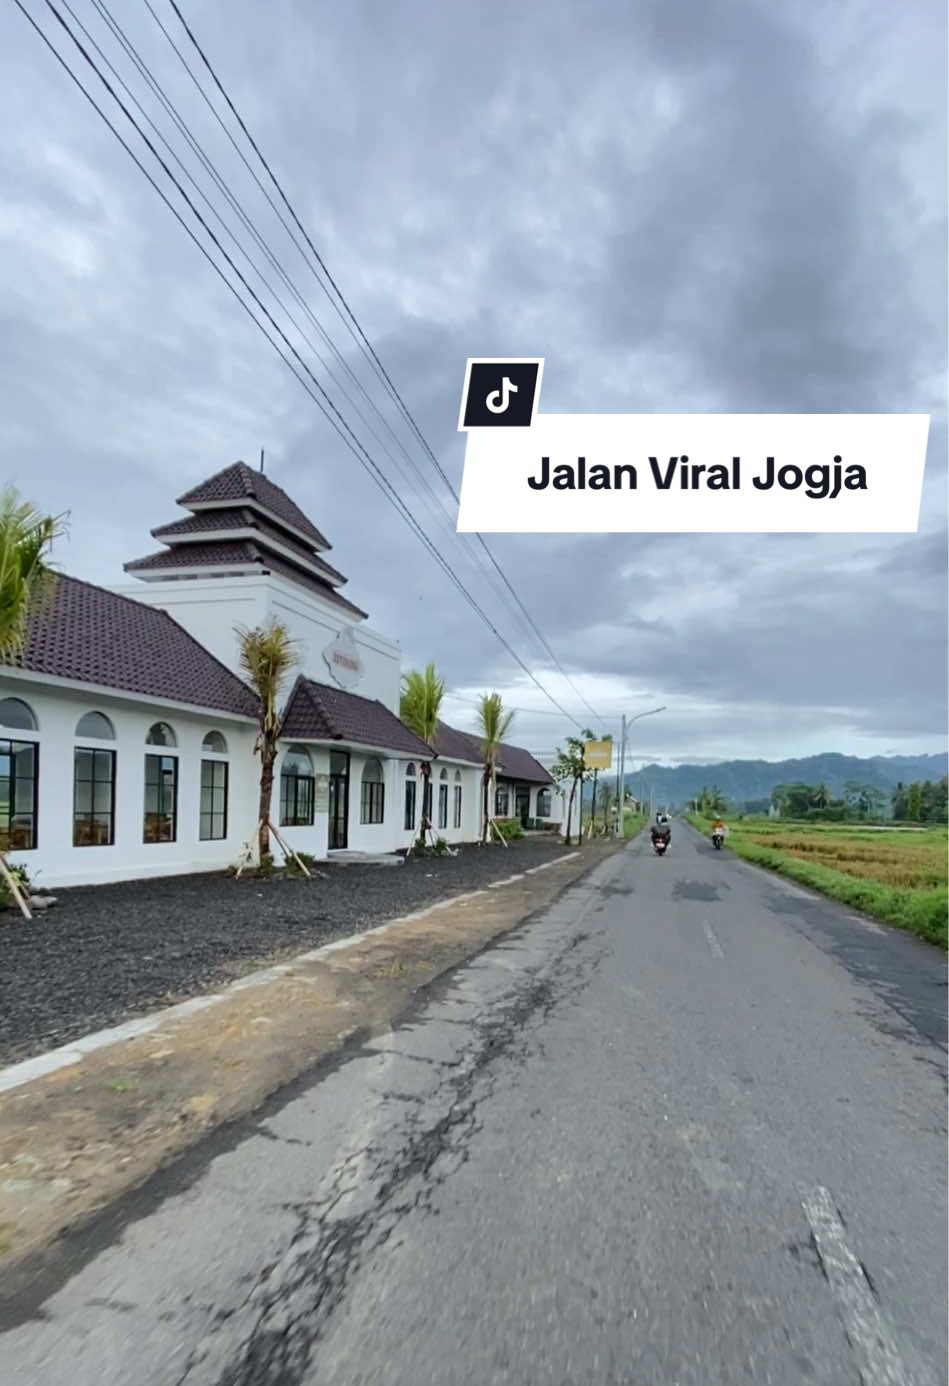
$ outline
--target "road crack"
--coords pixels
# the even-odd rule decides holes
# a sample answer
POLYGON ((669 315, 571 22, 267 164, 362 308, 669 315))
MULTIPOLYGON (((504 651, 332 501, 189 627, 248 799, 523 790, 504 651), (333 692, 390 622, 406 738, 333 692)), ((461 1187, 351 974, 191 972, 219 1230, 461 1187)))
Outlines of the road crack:
POLYGON ((229 1337, 225 1343, 220 1320, 194 1349, 176 1385, 211 1379, 215 1386, 302 1386, 315 1348, 357 1271, 389 1243, 403 1219, 412 1213, 434 1214, 433 1193, 468 1162, 471 1140, 481 1128, 477 1109, 493 1094, 501 1058, 520 1067, 526 1061, 538 1032, 556 1006, 572 1001, 585 988, 602 955, 600 951, 579 952, 589 933, 575 933, 553 957, 524 973, 490 1015, 471 1018, 472 1049, 457 1063, 432 1063, 444 1076, 432 1099, 402 1104, 394 1151, 389 1127, 387 1149, 375 1141, 351 1153, 332 1170, 324 1196, 295 1209, 298 1221, 283 1255, 263 1270, 241 1303, 228 1316, 229 1337), (241 1324, 236 1343, 232 1335, 235 1321, 241 1324), (442 1109, 435 1120, 426 1108, 442 1109))

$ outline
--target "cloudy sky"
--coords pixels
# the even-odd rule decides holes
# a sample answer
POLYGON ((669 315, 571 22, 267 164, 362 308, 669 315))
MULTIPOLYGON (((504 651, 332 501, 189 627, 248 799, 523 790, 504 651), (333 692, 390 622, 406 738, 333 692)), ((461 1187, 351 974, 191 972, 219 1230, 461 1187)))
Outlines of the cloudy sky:
MULTIPOLYGON (((399 432, 425 487, 258 250, 252 252, 336 374, 332 380, 290 324, 286 328, 446 557, 537 677, 582 724, 618 732, 619 713, 668 706, 636 727, 633 756, 673 760, 785 756, 833 749, 862 755, 942 750, 946 743, 946 246, 944 7, 938 0, 854 0, 829 7, 778 0, 530 0, 398 0, 179 0, 186 16, 457 490, 464 451, 456 420, 466 357, 543 355, 545 412, 933 412, 922 517, 918 536, 494 536, 489 543, 576 687, 569 686, 454 528, 455 504, 417 445, 399 432), (342 382, 389 450, 380 447, 344 400, 342 382)), ((400 639, 409 665, 434 658, 454 693, 450 717, 466 726, 477 691, 496 686, 518 708, 515 740, 543 752, 571 730, 454 590, 246 316, 12 2, 0 6, 0 425, 5 473, 42 509, 70 512, 70 534, 55 556, 67 571, 107 585, 123 583, 122 562, 154 549, 148 529, 176 517, 175 495, 235 459, 258 457, 334 543, 332 557, 377 628, 400 639)), ((111 0, 110 10, 367 392, 386 405, 327 300, 142 0, 111 0)), ((248 249, 249 239, 108 29, 96 0, 54 0, 66 20, 81 20, 248 249)), ((22 2, 86 81, 97 84, 43 0, 22 2)), ((149 0, 184 56, 200 70, 168 0, 149 0)))

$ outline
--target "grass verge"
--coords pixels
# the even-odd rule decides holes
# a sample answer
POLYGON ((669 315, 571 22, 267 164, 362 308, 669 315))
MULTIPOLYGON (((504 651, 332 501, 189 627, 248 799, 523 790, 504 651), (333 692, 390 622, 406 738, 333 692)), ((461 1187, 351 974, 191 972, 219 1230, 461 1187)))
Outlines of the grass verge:
MULTIPOLYGON (((944 828, 926 834, 926 843, 912 835, 874 834, 844 825, 797 825, 745 819, 730 830, 727 846, 745 860, 787 877, 863 913, 906 930, 946 951, 949 932, 949 892, 946 885, 946 834, 944 828)), ((699 831, 708 834, 710 821, 691 814, 689 820, 699 831)))

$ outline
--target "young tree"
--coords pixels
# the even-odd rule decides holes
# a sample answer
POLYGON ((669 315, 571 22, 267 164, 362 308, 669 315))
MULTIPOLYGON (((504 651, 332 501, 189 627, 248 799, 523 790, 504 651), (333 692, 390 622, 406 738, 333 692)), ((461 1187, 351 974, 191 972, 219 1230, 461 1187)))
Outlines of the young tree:
MULTIPOLYGON (((51 597, 56 576, 47 561, 52 542, 63 532, 63 517, 42 516, 31 504, 22 500, 14 487, 7 485, 0 494, 0 663, 14 663, 21 654, 26 640, 30 617, 42 611, 43 604, 51 597)), ((0 851, 0 872, 10 893, 26 919, 32 918, 24 893, 10 869, 5 852, 0 851)))
MULTIPOLYGON (((596 799, 601 812, 604 829, 608 831, 612 815, 616 811, 621 813, 622 809, 618 805, 616 798, 614 786, 605 779, 599 786, 596 799)), ((620 832, 625 828, 621 818, 620 832)))
MULTIPOLYGON (((588 774, 584 758, 584 741, 576 737, 567 737, 563 748, 558 748, 557 755, 551 770, 552 776, 557 783, 563 785, 570 783, 570 788, 565 829, 565 841, 568 846, 571 842, 572 812, 577 790, 581 786, 588 774)), ((577 837, 582 837, 582 827, 577 837)))
POLYGON ((48 565, 48 555, 53 542, 64 530, 63 517, 42 516, 29 502, 22 501, 14 487, 8 485, 0 494, 0 659, 6 662, 13 660, 22 652, 30 617, 52 593, 56 575, 48 565))
MULTIPOLYGON (((445 687, 444 679, 438 677, 434 663, 430 662, 423 671, 412 670, 403 675, 400 705, 400 718, 416 735, 430 747, 435 743, 445 687)), ((427 833, 431 826, 432 793, 431 776, 432 768, 430 759, 421 762, 422 800, 418 846, 424 846, 427 833)))
POLYGON ((272 619, 266 626, 251 629, 236 627, 241 668, 258 699, 258 734, 254 750, 260 755, 261 767, 260 772, 257 845, 260 861, 270 855, 271 806, 277 743, 280 722, 279 703, 281 691, 289 671, 297 663, 297 649, 285 626, 272 619))
POLYGON ((491 801, 500 747, 510 730, 514 716, 513 710, 504 710, 502 696, 497 692, 483 694, 478 702, 477 719, 482 745, 483 766, 482 779, 482 832, 481 841, 483 845, 488 843, 492 816, 491 801))

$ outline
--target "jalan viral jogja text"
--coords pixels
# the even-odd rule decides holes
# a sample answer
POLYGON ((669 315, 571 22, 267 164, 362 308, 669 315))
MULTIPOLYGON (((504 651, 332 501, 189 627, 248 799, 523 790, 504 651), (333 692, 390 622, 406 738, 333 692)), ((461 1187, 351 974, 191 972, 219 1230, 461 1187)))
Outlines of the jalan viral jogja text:
MULTIPOLYGON (((762 490, 773 489, 796 490, 803 486, 808 498, 835 498, 842 489, 867 490, 866 471, 859 463, 844 466, 841 455, 835 455, 832 464, 814 464, 804 468, 791 464, 778 467, 774 456, 769 456, 761 473, 751 478, 753 487, 762 490)), ((588 470, 586 457, 578 457, 576 465, 560 464, 551 468, 549 456, 543 456, 539 474, 526 478, 530 489, 585 490, 638 489, 637 467, 632 464, 593 464, 588 470)), ((741 485, 741 459, 735 455, 730 464, 710 465, 691 463, 687 455, 671 456, 667 464, 660 464, 657 458, 649 457, 650 472, 658 490, 672 490, 677 479, 680 490, 738 490, 741 485)))

